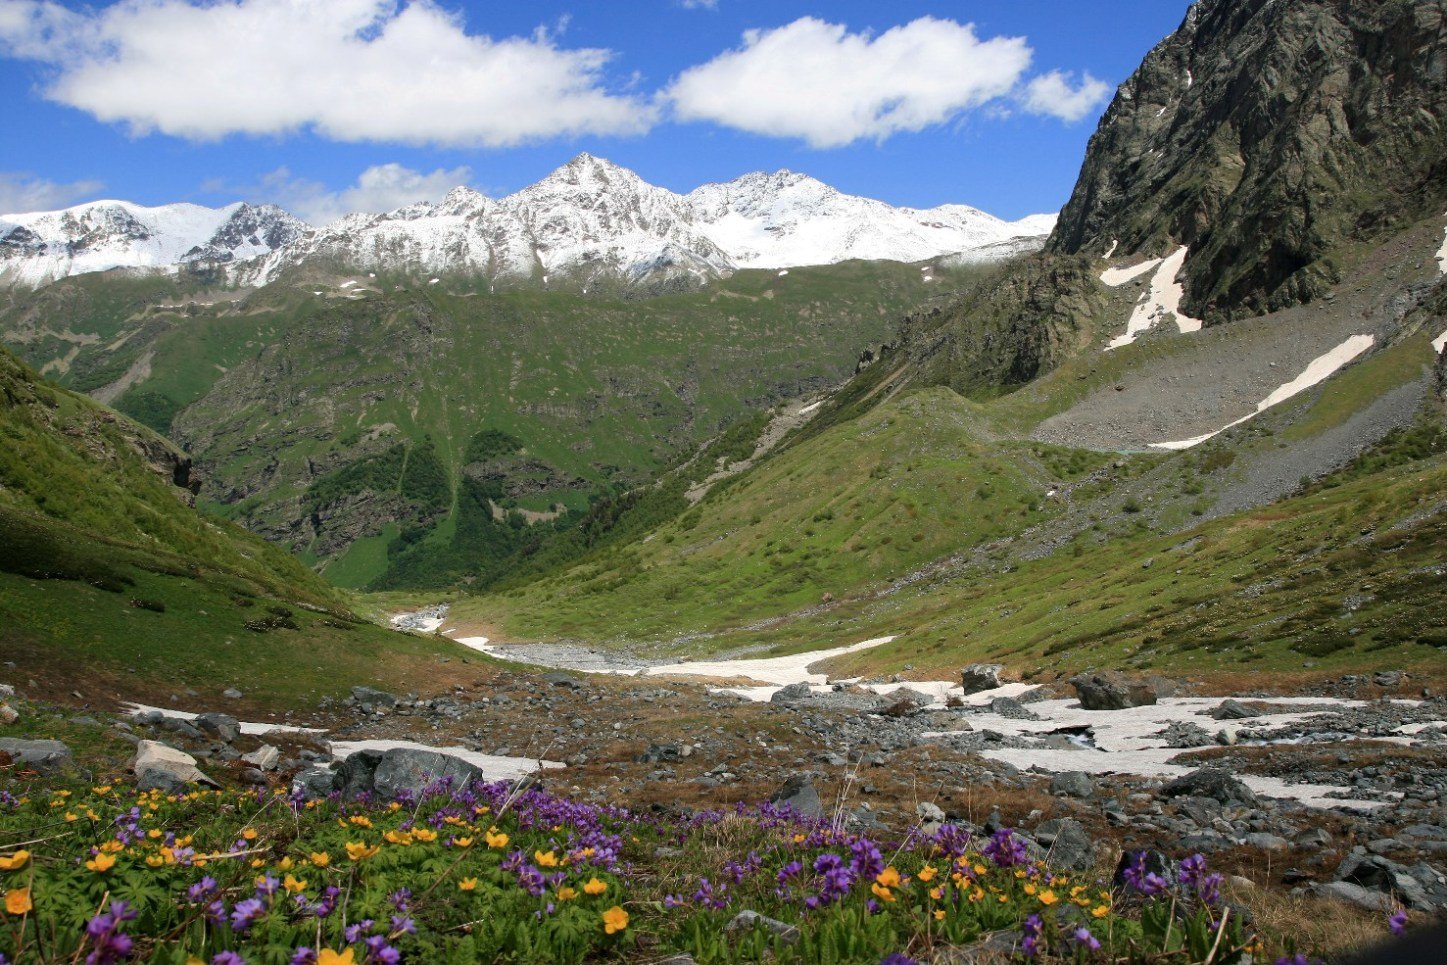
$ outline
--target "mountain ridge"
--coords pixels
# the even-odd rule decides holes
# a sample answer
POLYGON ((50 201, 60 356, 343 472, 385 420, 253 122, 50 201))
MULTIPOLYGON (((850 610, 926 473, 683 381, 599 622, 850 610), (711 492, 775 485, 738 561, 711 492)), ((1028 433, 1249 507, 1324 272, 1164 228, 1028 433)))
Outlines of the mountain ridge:
POLYGON ((582 279, 720 278, 744 268, 787 269, 856 259, 913 262, 941 256, 988 262, 1040 247, 1055 217, 1038 213, 1011 223, 963 203, 916 210, 844 193, 809 176, 790 171, 756 172, 681 194, 650 184, 631 170, 583 152, 536 183, 497 199, 460 185, 438 202, 417 202, 383 213, 353 212, 323 226, 310 227, 276 206, 238 203, 217 209, 185 204, 149 208, 122 201, 96 201, 53 212, 0 216, 0 286, 39 287, 69 275, 119 268, 178 271, 187 268, 219 267, 229 282, 251 287, 268 283, 290 270, 316 265, 408 273, 472 273, 498 279, 539 278, 568 274, 582 279))

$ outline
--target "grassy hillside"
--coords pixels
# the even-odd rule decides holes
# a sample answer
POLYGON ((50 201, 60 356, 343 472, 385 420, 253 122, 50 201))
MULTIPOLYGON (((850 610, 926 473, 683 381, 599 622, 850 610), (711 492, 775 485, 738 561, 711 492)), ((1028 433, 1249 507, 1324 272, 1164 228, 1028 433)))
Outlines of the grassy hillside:
MULTIPOLYGON (((1436 558, 1447 539, 1441 495, 1447 472, 1440 403, 1403 396, 1419 415, 1354 459, 1349 446, 1326 454, 1337 468, 1292 498, 1276 501, 1267 481, 1327 449, 1380 399, 1402 390, 1425 391, 1427 336, 1419 332, 1381 350, 1323 385, 1207 444, 1183 452, 1115 453, 1030 442, 1031 427, 1085 397, 1193 351, 1189 339, 1148 341, 1125 352, 1070 363, 1023 391, 978 403, 941 388, 904 392, 851 417, 847 404, 820 429, 809 428, 755 469, 714 490, 703 502, 634 541, 601 549, 578 564, 537 581, 459 602, 452 614, 503 639, 599 641, 662 652, 714 652, 745 646, 793 652, 899 633, 896 643, 852 657, 850 670, 897 670, 908 662, 921 674, 950 675, 961 662, 1001 658, 1020 671, 1062 671, 1104 665, 1215 673, 1252 668, 1288 670, 1405 666, 1441 670, 1446 643, 1434 614, 1447 607, 1436 558)), ((887 390, 888 379, 855 380, 887 390)), ((1280 492, 1304 485, 1292 474, 1280 492)))
POLYGON ((350 277, 292 279, 252 292, 204 289, 198 280, 69 279, 30 295, 14 295, 0 322, 7 343, 70 387, 115 398, 116 407, 184 443, 205 470, 204 503, 296 552, 341 585, 427 586, 469 575, 520 541, 515 531, 564 512, 582 513, 601 495, 631 488, 756 408, 831 385, 852 371, 860 350, 888 338, 898 316, 968 278, 973 270, 942 271, 928 284, 916 267, 887 263, 855 263, 788 272, 750 271, 690 292, 639 298, 615 291, 491 290, 473 278, 420 286, 406 279, 357 277, 351 289, 338 287, 350 277), (442 483, 420 495, 404 490, 401 465, 435 457, 442 483), (517 450, 478 460, 467 455, 474 440, 483 432, 503 432, 520 442, 517 450), (395 471, 374 472, 376 460, 396 462, 395 471))
POLYGON ((436 661, 457 653, 448 645, 387 632, 354 616, 338 593, 283 551, 229 523, 208 519, 187 505, 189 459, 159 437, 89 400, 46 383, 7 352, 0 349, 0 652, 28 677, 66 691, 80 688, 90 697, 153 695, 162 699, 190 688, 212 693, 236 685, 260 706, 292 706, 361 682, 433 676, 436 661))

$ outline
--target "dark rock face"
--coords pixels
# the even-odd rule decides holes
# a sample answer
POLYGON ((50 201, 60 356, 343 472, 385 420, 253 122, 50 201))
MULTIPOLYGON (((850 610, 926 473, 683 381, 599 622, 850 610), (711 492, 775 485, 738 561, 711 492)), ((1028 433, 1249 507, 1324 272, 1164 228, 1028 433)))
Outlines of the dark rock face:
POLYGON ((11 738, 0 738, 0 754, 8 755, 12 762, 31 768, 41 773, 51 773, 69 765, 73 759, 70 749, 63 742, 55 740, 27 740, 11 738))
POLYGON ((1210 798, 1224 805, 1240 805, 1255 806, 1259 803, 1257 797, 1247 786, 1223 769, 1204 767, 1175 779, 1162 788, 1162 794, 1168 797, 1184 796, 1210 798))
POLYGON ((1191 8, 1180 28, 1155 48, 1119 90, 1091 140, 1079 180, 1046 248, 1055 254, 1103 253, 1117 241, 1116 255, 1165 255, 1181 244, 1191 248, 1184 268, 1186 312, 1212 323, 1310 301, 1338 279, 1331 253, 1343 240, 1364 239, 1441 210, 1447 194, 1447 133, 1438 116, 1447 93, 1447 47, 1441 42, 1447 4, 1442 0, 1204 0, 1191 8))
POLYGON ((770 798, 771 803, 781 806, 788 806, 801 815, 812 817, 822 817, 825 811, 817 790, 807 777, 795 776, 770 798))
POLYGON ((234 717, 228 715, 216 713, 206 713, 197 717, 194 725, 203 732, 227 743, 234 742, 240 735, 240 728, 238 720, 234 717))
POLYGON ((1000 674, 1004 668, 1002 664, 972 664, 962 669, 961 673, 963 693, 969 695, 1001 686, 1000 674))
POLYGON ((1088 710, 1118 710, 1137 706, 1154 705, 1157 701, 1157 690, 1149 682, 1131 679, 1109 670, 1096 673, 1079 675, 1069 681, 1077 690, 1082 708, 1088 710))

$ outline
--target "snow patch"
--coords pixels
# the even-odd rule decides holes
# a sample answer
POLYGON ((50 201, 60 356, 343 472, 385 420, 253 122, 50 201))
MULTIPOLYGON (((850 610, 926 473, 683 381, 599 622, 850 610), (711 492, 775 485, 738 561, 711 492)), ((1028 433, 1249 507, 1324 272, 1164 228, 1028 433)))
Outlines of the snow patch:
POLYGON ((369 739, 365 740, 331 742, 331 749, 334 756, 343 759, 359 751, 370 750, 382 752, 394 749, 429 751, 462 760, 479 768, 485 780, 491 781, 517 780, 531 775, 542 769, 555 769, 565 767, 561 762, 510 756, 489 755, 458 746, 435 746, 400 740, 369 739))
POLYGON ((1179 276, 1189 249, 1183 246, 1159 262, 1150 282, 1149 290, 1137 304, 1127 322, 1126 332, 1109 342, 1107 350, 1127 345, 1168 316, 1174 317, 1179 332, 1184 334, 1201 330, 1202 322, 1184 314, 1179 307, 1185 294, 1179 276))
MULTIPOLYGON (((239 722, 239 729, 242 734, 257 736, 273 733, 325 733, 324 729, 259 722, 239 722)), ((127 702, 122 705, 129 716, 137 716, 150 712, 158 712, 168 717, 192 721, 202 715, 196 713, 170 709, 132 702, 127 702)))
POLYGON ((1444 332, 1432 340, 1431 344, 1435 355, 1440 355, 1447 346, 1447 329, 1444 332))
POLYGON ((1109 259, 1113 255, 1119 244, 1118 239, 1113 239, 1109 247, 1102 257, 1105 259, 1109 259))
POLYGON ((801 416, 809 414, 815 411, 826 401, 822 399, 800 409, 798 413, 801 416))
POLYGON ((1323 381, 1349 362, 1369 349, 1375 343, 1375 336, 1368 334, 1351 336, 1334 348, 1311 361, 1296 378, 1280 386, 1257 404, 1255 411, 1231 422, 1217 430, 1188 439, 1151 444, 1154 449, 1180 450, 1192 447, 1251 419, 1270 408, 1297 395, 1323 381))
POLYGON ((1438 263, 1440 272, 1447 275, 1447 227, 1444 227, 1444 236, 1443 241, 1436 254, 1435 258, 1438 263))
POLYGON ((896 636, 885 636, 838 648, 812 651, 782 657, 712 661, 691 661, 647 667, 640 675, 659 676, 696 676, 726 678, 743 678, 780 686, 796 683, 825 684, 829 679, 827 673, 811 671, 811 667, 828 659, 873 648, 891 642, 896 636))
MULTIPOLYGON (((1107 269, 1100 274, 1100 281, 1109 287, 1118 287, 1159 266, 1163 259, 1156 258, 1134 265, 1107 269)), ((1112 242, 1112 252, 1116 243, 1112 242)))

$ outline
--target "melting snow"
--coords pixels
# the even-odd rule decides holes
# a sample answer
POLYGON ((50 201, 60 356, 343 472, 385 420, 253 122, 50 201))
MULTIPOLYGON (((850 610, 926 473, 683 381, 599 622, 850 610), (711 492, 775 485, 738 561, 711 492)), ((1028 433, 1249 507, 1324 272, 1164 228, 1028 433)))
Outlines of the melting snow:
MULTIPOLYGON (((1186 333, 1200 330, 1202 322, 1184 314, 1179 307, 1185 292, 1178 278, 1189 249, 1183 246, 1161 261, 1151 279, 1148 292, 1135 307, 1127 323, 1126 332, 1109 342, 1107 350, 1126 345, 1169 315, 1174 317, 1179 332, 1186 333)), ((1102 275, 1102 281, 1110 285, 1102 275)))
MULTIPOLYGON (((1119 244, 1118 239, 1113 239, 1110 246, 1103 256, 1104 259, 1108 259, 1113 255, 1119 244)), ((1112 283, 1106 282, 1108 284, 1112 283)))
POLYGON ((1151 444, 1153 448, 1176 450, 1190 448, 1250 419, 1268 409, 1323 381, 1343 366, 1370 348, 1376 339, 1372 334, 1353 335, 1334 348, 1310 362, 1304 371, 1294 379, 1280 386, 1258 403, 1254 411, 1212 432, 1183 440, 1151 444))
MULTIPOLYGON (((1160 265, 1163 259, 1156 258, 1148 260, 1137 265, 1107 269, 1101 273, 1100 278, 1101 282, 1109 287, 1117 287, 1160 265)), ((1115 249, 1117 243, 1112 241, 1111 252, 1115 249)), ((1108 252, 1106 257, 1110 257, 1108 252)))
MULTIPOLYGON (((323 733, 324 729, 260 722, 239 722, 240 732, 247 735, 260 736, 269 733, 323 733)), ((174 710, 137 703, 128 702, 123 705, 128 715, 135 716, 154 711, 158 712, 168 717, 192 721, 199 717, 198 713, 174 710)))
POLYGON ((1440 355, 1445 347, 1447 347, 1447 329, 1431 342, 1435 354, 1440 355))
POLYGON ((806 415, 814 411, 820 407, 825 400, 821 399, 804 407, 799 410, 799 415, 806 415))
POLYGON ((1444 228, 1444 239, 1435 256, 1439 266, 1439 271, 1444 274, 1447 274, 1447 228, 1444 228))

